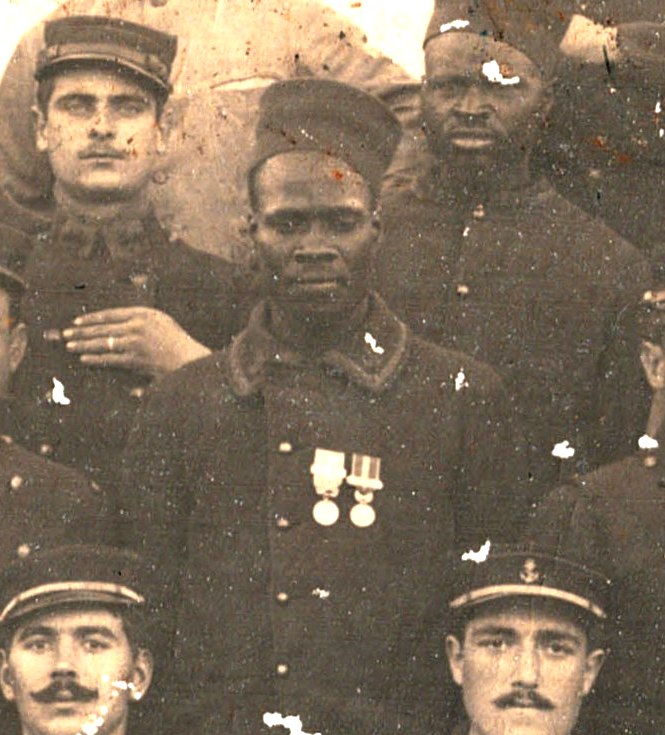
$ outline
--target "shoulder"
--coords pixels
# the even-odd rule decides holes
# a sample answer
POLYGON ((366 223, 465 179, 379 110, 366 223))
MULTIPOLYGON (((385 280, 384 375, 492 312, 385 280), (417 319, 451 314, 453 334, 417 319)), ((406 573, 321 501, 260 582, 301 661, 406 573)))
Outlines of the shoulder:
POLYGON ((503 381, 490 365, 480 361, 467 354, 435 344, 416 335, 409 334, 409 368, 421 378, 446 391, 452 390, 461 396, 489 394, 503 391, 503 381))

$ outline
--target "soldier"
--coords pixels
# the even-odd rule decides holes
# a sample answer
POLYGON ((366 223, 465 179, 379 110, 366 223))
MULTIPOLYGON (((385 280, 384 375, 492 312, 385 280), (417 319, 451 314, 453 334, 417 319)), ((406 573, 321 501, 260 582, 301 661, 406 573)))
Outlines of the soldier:
POLYGON ((431 166, 412 187, 393 188, 384 198, 385 257, 381 260, 377 278, 390 304, 416 330, 438 343, 449 344, 492 364, 505 379, 510 393, 516 396, 532 454, 532 470, 539 485, 558 479, 562 461, 551 456, 574 456, 569 467, 588 467, 630 448, 629 439, 639 431, 633 411, 628 412, 624 391, 641 391, 639 375, 625 360, 624 338, 629 329, 618 318, 648 277, 648 269, 637 250, 557 194, 544 180, 531 177, 530 160, 550 108, 549 69, 550 61, 536 32, 510 36, 511 27, 497 30, 482 9, 470 13, 465 3, 445 3, 433 14, 425 42, 426 77, 422 92, 423 113, 432 157, 431 166))
POLYGON ((452 677, 461 689, 468 722, 455 729, 455 735, 568 735, 573 732, 583 700, 589 694, 604 661, 609 581, 605 576, 569 560, 547 553, 511 548, 492 548, 486 561, 462 561, 459 578, 450 598, 451 622, 446 641, 446 651, 452 677))
POLYGON ((550 543, 572 544, 593 554, 604 554, 612 565, 619 624, 620 641, 599 682, 599 701, 588 727, 612 733, 661 734, 665 725, 665 703, 662 696, 662 688, 665 681, 665 650, 660 630, 665 599, 665 532, 665 503, 663 499, 663 425, 665 414, 665 290, 645 292, 640 323, 642 341, 640 356, 646 379, 652 390, 651 406, 645 433, 640 440, 641 450, 632 456, 575 479, 569 484, 552 492, 537 510, 532 532, 535 537, 547 537, 555 531, 550 543))
POLYGON ((167 373, 224 345, 230 337, 233 307, 231 266, 174 238, 160 226, 151 209, 146 189, 164 148, 163 108, 169 93, 169 72, 176 53, 177 38, 152 29, 107 17, 71 17, 46 24, 45 45, 37 66, 37 146, 49 156, 55 179, 56 213, 50 233, 35 246, 26 268, 27 291, 22 310, 30 331, 30 350, 19 383, 19 395, 33 417, 31 430, 40 442, 52 445, 54 458, 82 468, 101 483, 112 487, 115 470, 136 408, 151 378, 167 373))
POLYGON ((471 358, 416 339, 367 285, 380 233, 378 192, 401 132, 395 118, 378 100, 339 82, 307 79, 276 83, 262 97, 254 164, 248 176, 254 238, 264 299, 253 310, 248 323, 229 348, 166 378, 146 402, 127 448, 122 514, 132 521, 130 537, 164 559, 171 557, 179 591, 176 656, 183 669, 175 680, 196 683, 188 698, 199 711, 215 711, 224 691, 230 720, 189 726, 189 732, 257 733, 263 712, 270 727, 288 716, 301 716, 305 732, 338 733, 392 730, 398 698, 395 690, 404 687, 404 712, 428 701, 430 683, 419 659, 409 675, 412 642, 423 632, 425 611, 436 597, 441 578, 433 572, 452 542, 475 544, 506 531, 526 502, 520 476, 521 456, 505 395, 493 371, 471 358))
POLYGON ((49 552, 27 557, 4 571, 0 589, 0 632, 2 636, 0 683, 4 697, 16 707, 20 723, 14 732, 26 735, 58 735, 80 733, 100 735, 127 735, 130 709, 147 694, 152 680, 154 660, 151 650, 153 632, 148 624, 148 611, 156 609, 147 592, 146 573, 135 554, 112 548, 79 545, 62 547, 49 552))
POLYGON ((19 445, 23 432, 23 422, 10 391, 12 377, 21 362, 26 348, 27 330, 19 315, 19 307, 25 284, 15 270, 25 256, 29 241, 21 234, 4 225, 0 225, 0 488, 0 567, 34 549, 67 542, 97 539, 107 531, 107 504, 103 492, 78 473, 31 452, 19 445))

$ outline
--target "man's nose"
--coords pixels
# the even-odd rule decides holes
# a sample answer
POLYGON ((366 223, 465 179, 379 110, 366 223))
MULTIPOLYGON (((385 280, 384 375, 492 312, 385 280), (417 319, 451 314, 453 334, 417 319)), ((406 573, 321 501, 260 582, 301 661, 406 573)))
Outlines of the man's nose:
POLYGON ((74 647, 70 642, 64 641, 60 641, 55 648, 55 661, 52 674, 52 678, 59 678, 72 677, 76 676, 75 657, 74 647))
POLYGON ((316 263, 320 264, 333 262, 339 257, 336 250, 325 245, 320 244, 317 242, 310 242, 297 249, 294 253, 294 258, 297 263, 301 264, 316 263))
POLYGON ((482 91, 474 84, 470 84, 460 96, 457 104, 455 110, 458 114, 468 116, 482 116, 487 117, 489 112, 482 91))
POLYGON ((106 139, 114 137, 114 123, 112 113, 109 111, 102 109, 95 113, 90 129, 90 136, 96 139, 106 139))
POLYGON ((534 646, 524 646, 514 657, 514 684, 529 688, 537 688, 539 681, 540 665, 540 661, 538 652, 534 646))

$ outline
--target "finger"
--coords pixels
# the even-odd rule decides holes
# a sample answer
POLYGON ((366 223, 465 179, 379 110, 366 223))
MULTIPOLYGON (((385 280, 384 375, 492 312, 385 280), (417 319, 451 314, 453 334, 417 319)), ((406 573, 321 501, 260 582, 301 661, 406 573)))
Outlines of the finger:
POLYGON ((73 322, 73 326, 90 326, 100 324, 125 322, 141 314, 145 311, 145 307, 122 307, 120 308, 106 309, 79 316, 73 322))
POLYGON ((104 354, 85 354, 80 357, 80 362, 86 366, 95 367, 111 367, 131 369, 139 369, 140 366, 135 356, 129 353, 108 353, 104 354))
POLYGON ((99 339, 111 337, 119 338, 126 335, 138 326, 138 320, 132 319, 131 320, 118 323, 106 323, 97 325, 72 327, 63 330, 63 337, 67 340, 73 341, 99 339))
POLYGON ((67 342, 66 348, 70 352, 77 354, 85 354, 89 355, 104 354, 120 354, 125 353, 130 347, 133 341, 128 337, 117 338, 115 337, 107 337, 88 340, 75 340, 67 342))

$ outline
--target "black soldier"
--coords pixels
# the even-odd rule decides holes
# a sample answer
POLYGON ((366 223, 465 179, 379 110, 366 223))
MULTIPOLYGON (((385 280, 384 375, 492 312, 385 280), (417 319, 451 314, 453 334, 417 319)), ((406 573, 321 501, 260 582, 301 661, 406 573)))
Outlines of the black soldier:
POLYGON ((432 156, 431 166, 412 187, 393 188, 384 198, 385 249, 377 278, 390 304, 416 330, 438 343, 450 345, 495 365, 518 402, 533 456, 533 471, 540 484, 556 479, 562 469, 560 459, 575 453, 568 465, 585 467, 629 450, 631 437, 639 431, 633 411, 627 411, 624 392, 641 390, 639 376, 626 361, 622 340, 629 329, 618 318, 649 273, 637 250, 557 194, 544 180, 530 176, 530 157, 544 128, 551 100, 548 72, 551 57, 541 53, 541 38, 534 32, 511 38, 509 26, 501 36, 481 7, 473 14, 465 2, 438 8, 431 19, 425 42, 426 77, 422 92, 423 115, 432 156), (621 371, 633 371, 622 379, 621 371))
POLYGON ((367 285, 380 235, 377 192, 400 136, 398 121, 377 99, 337 82, 306 79, 276 83, 263 96, 254 164, 249 173, 252 227, 264 297, 229 348, 165 378, 144 405, 127 449, 122 514, 131 521, 129 537, 172 565, 179 605, 175 655, 182 668, 175 680, 191 685, 186 698, 198 712, 214 712, 224 702, 228 711, 207 723, 188 723, 189 732, 257 733, 263 721, 269 728, 298 715, 306 732, 391 732, 397 716, 409 718, 417 706, 425 706, 442 679, 424 670, 442 663, 411 658, 412 647, 425 628, 426 611, 439 594, 446 552, 455 541, 476 545, 507 532, 526 504, 520 473, 522 460, 505 395, 493 371, 470 357, 437 347, 414 337, 367 285))
POLYGON ((461 561, 457 580, 449 596, 450 618, 445 647, 453 680, 461 687, 467 721, 454 731, 456 735, 572 735, 584 698, 589 694, 605 659, 610 582, 606 576, 568 558, 532 548, 510 548, 492 547, 486 559, 461 561))
POLYGON ((45 29, 45 44, 37 68, 37 146, 48 154, 54 176, 57 209, 50 233, 35 248, 26 267, 27 291, 22 310, 30 331, 30 350, 18 385, 21 399, 32 416, 31 430, 38 442, 52 445, 54 458, 82 468, 109 486, 142 393, 153 377, 167 373, 227 342, 232 327, 231 266, 176 239, 161 227, 151 210, 146 189, 164 148, 164 127, 161 113, 169 93, 169 73, 176 51, 177 39, 149 28, 106 17, 73 17, 51 22, 45 29))
POLYGON ((642 342, 640 356, 646 379, 652 390, 651 408, 645 432, 639 441, 641 449, 632 456, 604 467, 552 492, 537 510, 533 533, 536 537, 548 537, 555 531, 551 543, 573 545, 594 554, 604 554, 613 567, 619 634, 613 655, 600 679, 597 705, 590 714, 589 728, 606 732, 655 735, 665 728, 665 703, 661 694, 665 678, 665 649, 661 632, 663 608, 665 604, 665 503, 663 497, 663 426, 665 415, 665 290, 645 292, 640 323, 642 342))
POLYGON ((13 728, 3 719, 3 732, 27 735, 126 735, 133 730, 129 725, 130 712, 148 691, 153 677, 155 636, 154 617, 158 608, 148 591, 147 573, 141 560, 135 554, 110 547, 74 545, 27 557, 4 570, 0 582, 0 635, 2 641, 0 683, 4 697, 15 706, 21 724, 13 728))
POLYGON ((11 397, 11 379, 21 362, 26 348, 27 330, 19 315, 21 298, 24 291, 24 282, 16 272, 30 244, 23 235, 4 225, 0 225, 0 488, 0 567, 36 549, 69 542, 97 539, 107 531, 107 501, 101 490, 78 473, 23 448, 19 443, 24 431, 19 408, 11 397))

